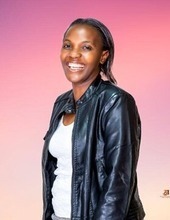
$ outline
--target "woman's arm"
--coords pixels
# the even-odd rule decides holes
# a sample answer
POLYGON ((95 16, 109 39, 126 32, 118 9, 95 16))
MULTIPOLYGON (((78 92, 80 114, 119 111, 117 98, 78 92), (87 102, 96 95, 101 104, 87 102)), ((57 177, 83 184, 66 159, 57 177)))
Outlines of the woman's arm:
POLYGON ((104 155, 106 178, 103 184, 102 191, 99 200, 94 219, 101 220, 123 220, 126 218, 135 182, 136 174, 136 166, 138 158, 140 139, 141 132, 139 115, 136 107, 134 99, 128 94, 120 94, 111 98, 108 103, 105 107, 103 120, 104 124, 103 130, 104 144, 105 151, 104 155))

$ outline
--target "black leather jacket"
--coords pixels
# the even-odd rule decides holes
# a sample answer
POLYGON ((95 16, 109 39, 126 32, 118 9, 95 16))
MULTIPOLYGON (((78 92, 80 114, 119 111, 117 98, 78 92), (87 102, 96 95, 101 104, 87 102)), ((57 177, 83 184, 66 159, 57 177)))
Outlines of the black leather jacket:
POLYGON ((136 168, 138 159, 141 131, 139 115, 133 97, 129 94, 111 83, 97 78, 91 85, 80 99, 76 103, 76 110, 73 100, 73 95, 71 90, 60 96, 55 102, 50 123, 50 126, 45 138, 42 163, 43 169, 43 200, 44 204, 43 211, 43 220, 50 220, 53 212, 51 201, 52 197, 51 192, 52 185, 55 178, 54 171, 56 168, 56 159, 51 156, 48 151, 48 146, 50 138, 56 129, 61 118, 62 114, 76 111, 76 117, 75 119, 72 137, 72 195, 71 220, 140 220, 144 218, 144 213, 142 205, 138 195, 136 168))

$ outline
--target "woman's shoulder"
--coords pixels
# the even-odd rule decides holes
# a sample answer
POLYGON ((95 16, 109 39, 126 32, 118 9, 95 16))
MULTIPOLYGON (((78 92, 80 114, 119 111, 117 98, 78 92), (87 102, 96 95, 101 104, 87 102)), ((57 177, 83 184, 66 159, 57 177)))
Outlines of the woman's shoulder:
POLYGON ((107 95, 109 97, 118 97, 125 96, 129 98, 134 99, 132 95, 127 91, 120 87, 116 84, 109 82, 111 81, 105 81, 103 79, 99 89, 99 93, 104 93, 104 95, 107 95))
POLYGON ((106 108, 108 109, 117 104, 123 108, 126 106, 127 109, 127 106, 131 107, 135 107, 136 109, 136 102, 134 98, 130 93, 118 86, 108 81, 102 81, 101 85, 99 89, 98 99, 102 101, 102 105, 106 108))
POLYGON ((58 102, 67 100, 71 98, 72 96, 72 90, 69 90, 59 95, 56 99, 55 103, 58 102))

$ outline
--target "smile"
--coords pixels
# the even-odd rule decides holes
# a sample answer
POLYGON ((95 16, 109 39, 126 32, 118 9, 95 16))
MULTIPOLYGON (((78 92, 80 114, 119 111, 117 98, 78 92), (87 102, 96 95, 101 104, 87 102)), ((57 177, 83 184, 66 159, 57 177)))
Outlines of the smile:
POLYGON ((73 63, 68 63, 68 66, 71 71, 79 71, 84 69, 84 65, 83 64, 73 63))

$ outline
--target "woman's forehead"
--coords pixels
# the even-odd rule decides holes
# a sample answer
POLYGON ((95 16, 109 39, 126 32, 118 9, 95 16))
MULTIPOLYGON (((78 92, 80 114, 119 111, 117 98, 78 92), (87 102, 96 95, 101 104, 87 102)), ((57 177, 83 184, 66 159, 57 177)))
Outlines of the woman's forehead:
POLYGON ((66 31, 66 32, 64 36, 64 39, 74 36, 75 36, 75 35, 83 38, 84 37, 91 39, 95 38, 96 39, 101 39, 101 36, 98 30, 94 27, 90 25, 86 24, 76 24, 72 26, 66 31))

